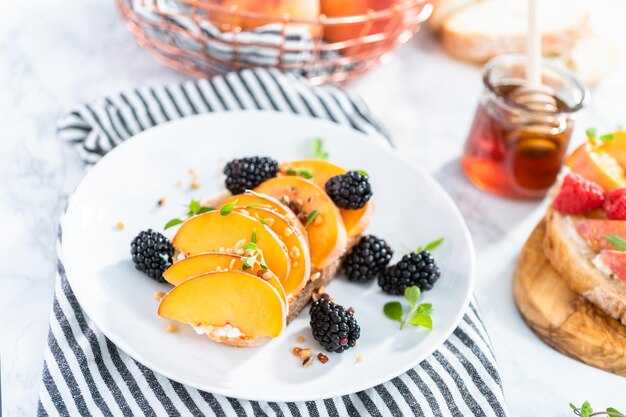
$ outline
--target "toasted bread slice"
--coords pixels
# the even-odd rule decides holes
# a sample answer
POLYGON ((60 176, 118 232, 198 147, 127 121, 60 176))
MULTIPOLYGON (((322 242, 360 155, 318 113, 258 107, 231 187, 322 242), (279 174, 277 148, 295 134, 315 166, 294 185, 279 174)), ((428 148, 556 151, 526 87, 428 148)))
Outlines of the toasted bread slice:
POLYGON ((546 216, 546 234, 544 242, 544 253, 554 267, 567 282, 571 289, 580 294, 586 299, 611 316, 626 326, 626 285, 609 271, 604 268, 599 268, 594 260, 598 254, 579 236, 576 230, 576 224, 584 218, 577 216, 563 215, 550 208, 546 216))

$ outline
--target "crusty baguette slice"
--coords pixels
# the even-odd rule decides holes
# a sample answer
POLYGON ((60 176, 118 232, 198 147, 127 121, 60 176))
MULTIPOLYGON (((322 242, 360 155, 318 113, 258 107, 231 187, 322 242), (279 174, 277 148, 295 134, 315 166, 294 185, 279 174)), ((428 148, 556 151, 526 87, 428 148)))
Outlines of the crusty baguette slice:
MULTIPOLYGON (((457 11, 450 12, 441 25, 441 35, 444 48, 451 54, 461 59, 476 62, 482 62, 504 53, 522 53, 525 49, 527 26, 527 0, 486 0, 467 5, 457 6, 457 11)), ((560 55, 572 48, 587 30, 588 11, 584 0, 542 0, 540 10, 540 25, 543 31, 542 44, 544 55, 560 55)))
POLYGON ((582 218, 575 216, 563 215, 549 208, 546 217, 546 234, 544 242, 544 253, 554 267, 567 282, 571 289, 580 294, 589 301, 626 326, 626 285, 617 278, 613 278, 610 274, 597 268, 593 262, 596 254, 576 232, 576 221, 582 218))
POLYGON ((440 31, 444 23, 448 17, 465 7, 484 0, 433 0, 433 12, 427 21, 430 29, 437 33, 440 31))

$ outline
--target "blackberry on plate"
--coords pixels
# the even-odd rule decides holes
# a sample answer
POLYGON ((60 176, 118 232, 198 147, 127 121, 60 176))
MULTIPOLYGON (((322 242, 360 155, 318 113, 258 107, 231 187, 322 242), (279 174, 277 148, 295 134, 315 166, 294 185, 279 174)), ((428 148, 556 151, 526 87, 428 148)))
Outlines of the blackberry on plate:
POLYGON ((326 192, 338 207, 346 209, 360 209, 368 202, 372 195, 371 187, 367 176, 360 172, 356 171, 350 171, 344 174, 332 177, 326 182, 325 187, 326 192))
POLYGON ((278 162, 268 157, 253 156, 255 157, 250 157, 232 160, 226 164, 223 171, 226 176, 225 184, 227 189, 233 194, 241 194, 247 189, 252 189, 259 185, 265 181, 276 176, 279 168, 278 162))
POLYGON ((382 272, 389 263, 393 255, 393 251, 384 240, 372 235, 366 235, 361 238, 357 244, 353 246, 345 257, 342 263, 342 268, 349 281, 364 282, 372 279, 382 272))
POLYGON ((334 303, 327 294, 323 294, 318 300, 314 302, 310 310, 310 325, 314 339, 320 343, 327 351, 340 353, 355 346, 360 336, 360 328, 353 314, 353 309, 346 309, 342 306, 334 303))
POLYGON ((423 250, 405 255, 398 263, 387 268, 379 277, 378 282, 383 291, 389 294, 396 295, 402 295, 407 287, 413 286, 417 286, 423 291, 432 289, 433 285, 439 278, 441 274, 439 269, 429 251, 423 250))
POLYGON ((145 231, 141 231, 131 242, 131 252, 132 260, 138 270, 143 272, 158 282, 166 282, 162 276, 163 272, 172 264, 172 257, 174 253, 174 248, 168 239, 160 233, 149 229, 145 231))

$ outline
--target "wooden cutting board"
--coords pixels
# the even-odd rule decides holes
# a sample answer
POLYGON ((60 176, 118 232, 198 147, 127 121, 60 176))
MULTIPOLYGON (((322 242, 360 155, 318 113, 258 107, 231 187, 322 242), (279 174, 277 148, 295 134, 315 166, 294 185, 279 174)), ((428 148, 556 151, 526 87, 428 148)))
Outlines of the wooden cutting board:
POLYGON ((520 254, 514 276, 513 291, 517 306, 527 324, 544 342, 566 355, 593 366, 626 377, 626 327, 601 311, 571 290, 543 254, 543 243, 545 232, 545 225, 543 220, 531 234, 520 254))

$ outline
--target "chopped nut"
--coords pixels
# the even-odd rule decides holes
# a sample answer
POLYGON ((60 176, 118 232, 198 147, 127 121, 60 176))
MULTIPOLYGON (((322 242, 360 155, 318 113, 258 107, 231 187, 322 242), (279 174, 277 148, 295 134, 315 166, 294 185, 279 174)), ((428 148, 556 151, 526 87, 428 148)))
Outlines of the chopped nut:
POLYGON ((314 218, 313 223, 315 225, 321 225, 323 222, 323 216, 320 214, 319 214, 314 218))
POLYGON ((317 272, 315 273, 310 276, 310 279, 312 282, 316 280, 321 276, 320 272, 317 272))
POLYGON ((239 248, 235 250, 235 253, 238 255, 244 255, 245 252, 243 248, 239 248))
POLYGON ((360 340, 357 340, 355 343, 355 347, 361 346, 360 345, 360 340))
POLYGON ((121 231, 125 229, 125 223, 121 221, 118 221, 116 224, 116 228, 121 231))
POLYGON ((221 266, 217 265, 219 266, 216 266, 216 271, 218 272, 222 272, 222 270, 221 266))
POLYGON ((314 359, 315 358, 311 355, 304 359, 303 358, 302 365, 303 367, 307 367, 311 365, 313 363, 314 359))
POLYGON ((301 336, 297 338, 297 342, 300 343, 301 343, 305 342, 305 338, 301 336))
POLYGON ((265 218, 264 220, 270 228, 271 227, 272 227, 275 221, 275 219, 273 218, 265 218))
POLYGON ((153 294, 155 300, 161 300, 165 295, 166 294, 162 291, 158 291, 153 294))
POLYGON ((160 207, 165 205, 167 201, 167 198, 165 197, 161 197, 158 201, 157 203, 160 207))
POLYGON ((294 259, 295 259, 299 258, 300 254, 300 250, 295 246, 293 246, 290 251, 289 254, 290 257, 294 259))
POLYGON ((297 199, 294 201, 296 205, 301 206, 303 205, 303 203, 302 199, 298 199, 300 198, 297 199))
POLYGON ((219 250, 219 252, 225 252, 225 248, 224 247, 220 247, 219 250))
POLYGON ((230 270, 234 269, 235 265, 236 259, 232 259, 229 266, 229 269, 232 269, 230 270))
POLYGON ((166 327, 166 331, 170 333, 173 333, 177 331, 178 329, 178 327, 172 324, 168 324, 166 327))
POLYGON ((234 247, 236 249, 242 248, 246 243, 248 241, 245 239, 239 239, 241 240, 237 241, 234 247))
POLYGON ((248 211, 244 209, 240 209, 239 212, 242 214, 246 215, 250 215, 249 211, 248 211))
POLYGON ((281 195, 280 201, 286 204, 289 204, 290 200, 289 196, 285 195, 283 195, 282 197, 281 195))
POLYGON ((290 228, 292 227, 287 227, 286 229, 285 227, 284 234, 283 232, 284 237, 288 237, 292 235, 293 233, 292 229, 290 228))
POLYGON ((324 293, 325 295, 325 288, 326 287, 322 286, 312 293, 312 298, 313 302, 317 301, 320 297, 321 298, 324 293))
POLYGON ((272 273, 270 271, 266 271, 262 274, 261 278, 265 280, 270 280, 272 277, 272 273))
POLYGON ((294 347, 292 351, 293 354, 297 356, 299 356, 302 349, 303 348, 298 347, 294 347))
POLYGON ((193 180, 190 185, 191 189, 197 189, 201 188, 201 184, 197 181, 193 180))
POLYGON ((318 360, 323 364, 327 363, 329 360, 329 358, 327 356, 320 352, 317 356, 318 360))
POLYGON ((363 362, 365 360, 365 356, 363 355, 358 355, 356 358, 356 362, 363 362))
POLYGON ((292 264, 293 268, 296 268, 298 266, 298 262, 297 261, 292 264))

